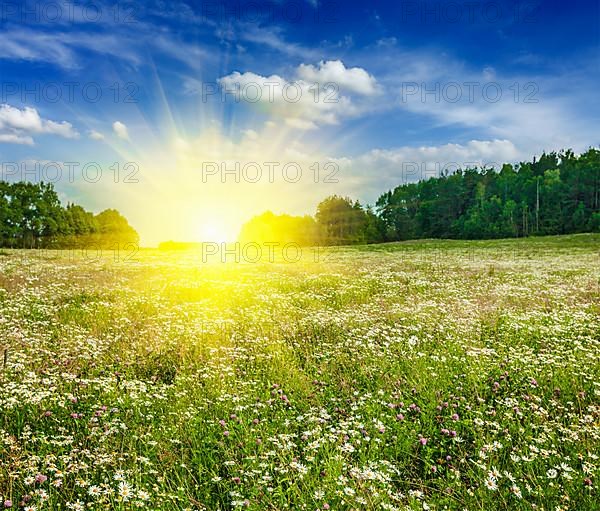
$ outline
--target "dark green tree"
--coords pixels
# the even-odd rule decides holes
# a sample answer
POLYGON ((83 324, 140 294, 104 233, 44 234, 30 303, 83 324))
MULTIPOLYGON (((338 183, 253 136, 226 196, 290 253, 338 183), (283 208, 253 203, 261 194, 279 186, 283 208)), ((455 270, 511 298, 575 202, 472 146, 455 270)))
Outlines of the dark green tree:
POLYGON ((124 217, 115 210, 107 210, 96 216, 77 205, 69 204, 65 209, 61 204, 59 198, 52 184, 44 183, 19 182, 11 183, 0 181, 0 246, 29 248, 46 247, 67 247, 88 246, 92 243, 99 247, 107 247, 116 243, 138 243, 139 237, 124 217))

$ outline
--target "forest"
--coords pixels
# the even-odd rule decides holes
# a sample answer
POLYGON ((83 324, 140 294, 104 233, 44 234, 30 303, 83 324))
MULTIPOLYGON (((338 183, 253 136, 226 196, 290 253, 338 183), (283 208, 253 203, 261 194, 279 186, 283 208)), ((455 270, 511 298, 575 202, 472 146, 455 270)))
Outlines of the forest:
MULTIPOLYGON (((469 168, 414 183, 402 184, 382 194, 373 206, 364 206, 348 197, 330 196, 319 203, 314 216, 277 215, 268 211, 253 218, 243 225, 239 237, 240 242, 264 242, 295 243, 303 246, 355 244, 430 238, 479 239, 600 232, 600 150, 592 148, 578 156, 570 150, 542 154, 540 158, 514 165, 505 163, 499 171, 492 168, 469 168)), ((83 246, 109 247, 117 243, 139 243, 139 235, 118 211, 110 208, 96 215, 75 204, 62 205, 52 184, 21 182, 11 183, 0 181, 0 247, 35 248, 39 247, 68 248, 83 246)))
POLYGON ((77 204, 69 204, 63 207, 52 184, 44 183, 18 182, 10 183, 0 180, 0 246, 14 248, 70 248, 85 247, 110 248, 117 244, 138 243, 139 237, 137 233, 120 213, 113 209, 107 209, 95 215, 77 204))
POLYGON ((315 216, 295 217, 267 212, 254 218, 243 226, 240 240, 293 242, 303 245, 335 245, 431 238, 477 239, 520 237, 535 235, 553 235, 600 231, 600 150, 592 148, 578 156, 570 150, 542 154, 540 158, 514 165, 505 163, 499 171, 493 168, 469 168, 414 183, 402 184, 380 196, 373 207, 365 207, 349 198, 336 196, 328 197, 319 204, 315 216))
POLYGON ((417 238, 453 238, 474 239, 520 237, 531 235, 553 235, 595 231, 600 230, 600 150, 592 148, 578 157, 571 151, 543 154, 539 159, 513 166, 505 163, 499 172, 491 168, 460 170, 453 174, 401 186, 382 195, 376 202, 376 208, 384 226, 386 239, 399 240, 417 238))

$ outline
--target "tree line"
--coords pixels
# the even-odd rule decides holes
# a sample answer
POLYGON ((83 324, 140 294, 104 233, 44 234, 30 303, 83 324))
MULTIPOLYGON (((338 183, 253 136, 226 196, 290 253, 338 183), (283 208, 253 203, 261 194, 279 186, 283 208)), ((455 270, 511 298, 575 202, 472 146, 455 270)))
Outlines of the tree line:
POLYGON ((243 226, 240 236, 241 241, 264 241, 293 242, 303 245, 330 245, 381 242, 425 238, 479 239, 564 234, 587 232, 600 232, 600 150, 592 148, 578 156, 570 150, 542 154, 541 158, 515 165, 505 163, 499 171, 492 168, 469 168, 414 183, 403 184, 381 195, 372 208, 346 197, 330 196, 318 204, 315 216, 295 217, 287 215, 275 215, 269 212, 254 218, 243 226))
POLYGON ((87 247, 110 248, 118 244, 139 243, 139 236, 120 213, 113 209, 107 209, 96 215, 75 204, 62 205, 52 184, 46 183, 17 182, 12 183, 0 181, 0 246, 15 248, 70 248, 87 247))
MULTIPOLYGON (((243 226, 239 237, 240 241, 295 243, 304 246, 373 243, 423 238, 446 238, 477 239, 578 233, 583 232, 600 232, 600 150, 592 148, 579 156, 570 150, 545 153, 538 159, 516 165, 504 164, 499 171, 492 168, 469 168, 414 183, 403 184, 381 195, 372 208, 347 197, 330 196, 319 203, 314 216, 277 215, 267 212, 253 218, 243 226)), ((10 182, 0 181, 0 247, 29 248, 40 247, 63 248, 89 247, 110 248, 116 244, 139 243, 139 235, 118 211, 110 208, 95 215, 76 204, 62 205, 51 183, 10 182)))
POLYGON ((349 198, 334 195, 326 198, 318 205, 315 217, 308 215, 304 216, 276 215, 269 211, 253 218, 242 227, 239 238, 240 242, 276 242, 281 244, 292 243, 302 246, 327 245, 338 245, 380 242, 384 240, 381 230, 381 222, 370 208, 364 208, 358 201, 354 201, 349 198))

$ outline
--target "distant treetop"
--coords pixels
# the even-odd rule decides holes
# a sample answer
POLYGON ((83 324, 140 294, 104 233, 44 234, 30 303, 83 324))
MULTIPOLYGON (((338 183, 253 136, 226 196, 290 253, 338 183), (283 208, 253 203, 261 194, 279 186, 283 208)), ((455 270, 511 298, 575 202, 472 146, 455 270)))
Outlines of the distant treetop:
POLYGON ((59 248, 86 247, 108 248, 116 244, 139 243, 139 236, 120 213, 113 209, 108 209, 96 215, 75 204, 68 204, 63 208, 52 184, 23 182, 10 183, 0 180, 0 247, 31 248, 46 247, 59 248))

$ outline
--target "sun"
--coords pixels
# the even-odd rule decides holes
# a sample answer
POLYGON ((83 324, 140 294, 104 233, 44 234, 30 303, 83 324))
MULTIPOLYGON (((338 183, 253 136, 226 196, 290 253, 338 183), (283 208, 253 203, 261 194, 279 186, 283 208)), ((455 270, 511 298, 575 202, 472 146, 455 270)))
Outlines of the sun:
POLYGON ((200 242, 218 242, 218 243, 230 241, 227 230, 223 222, 213 218, 209 219, 204 219, 200 221, 197 235, 200 242))

